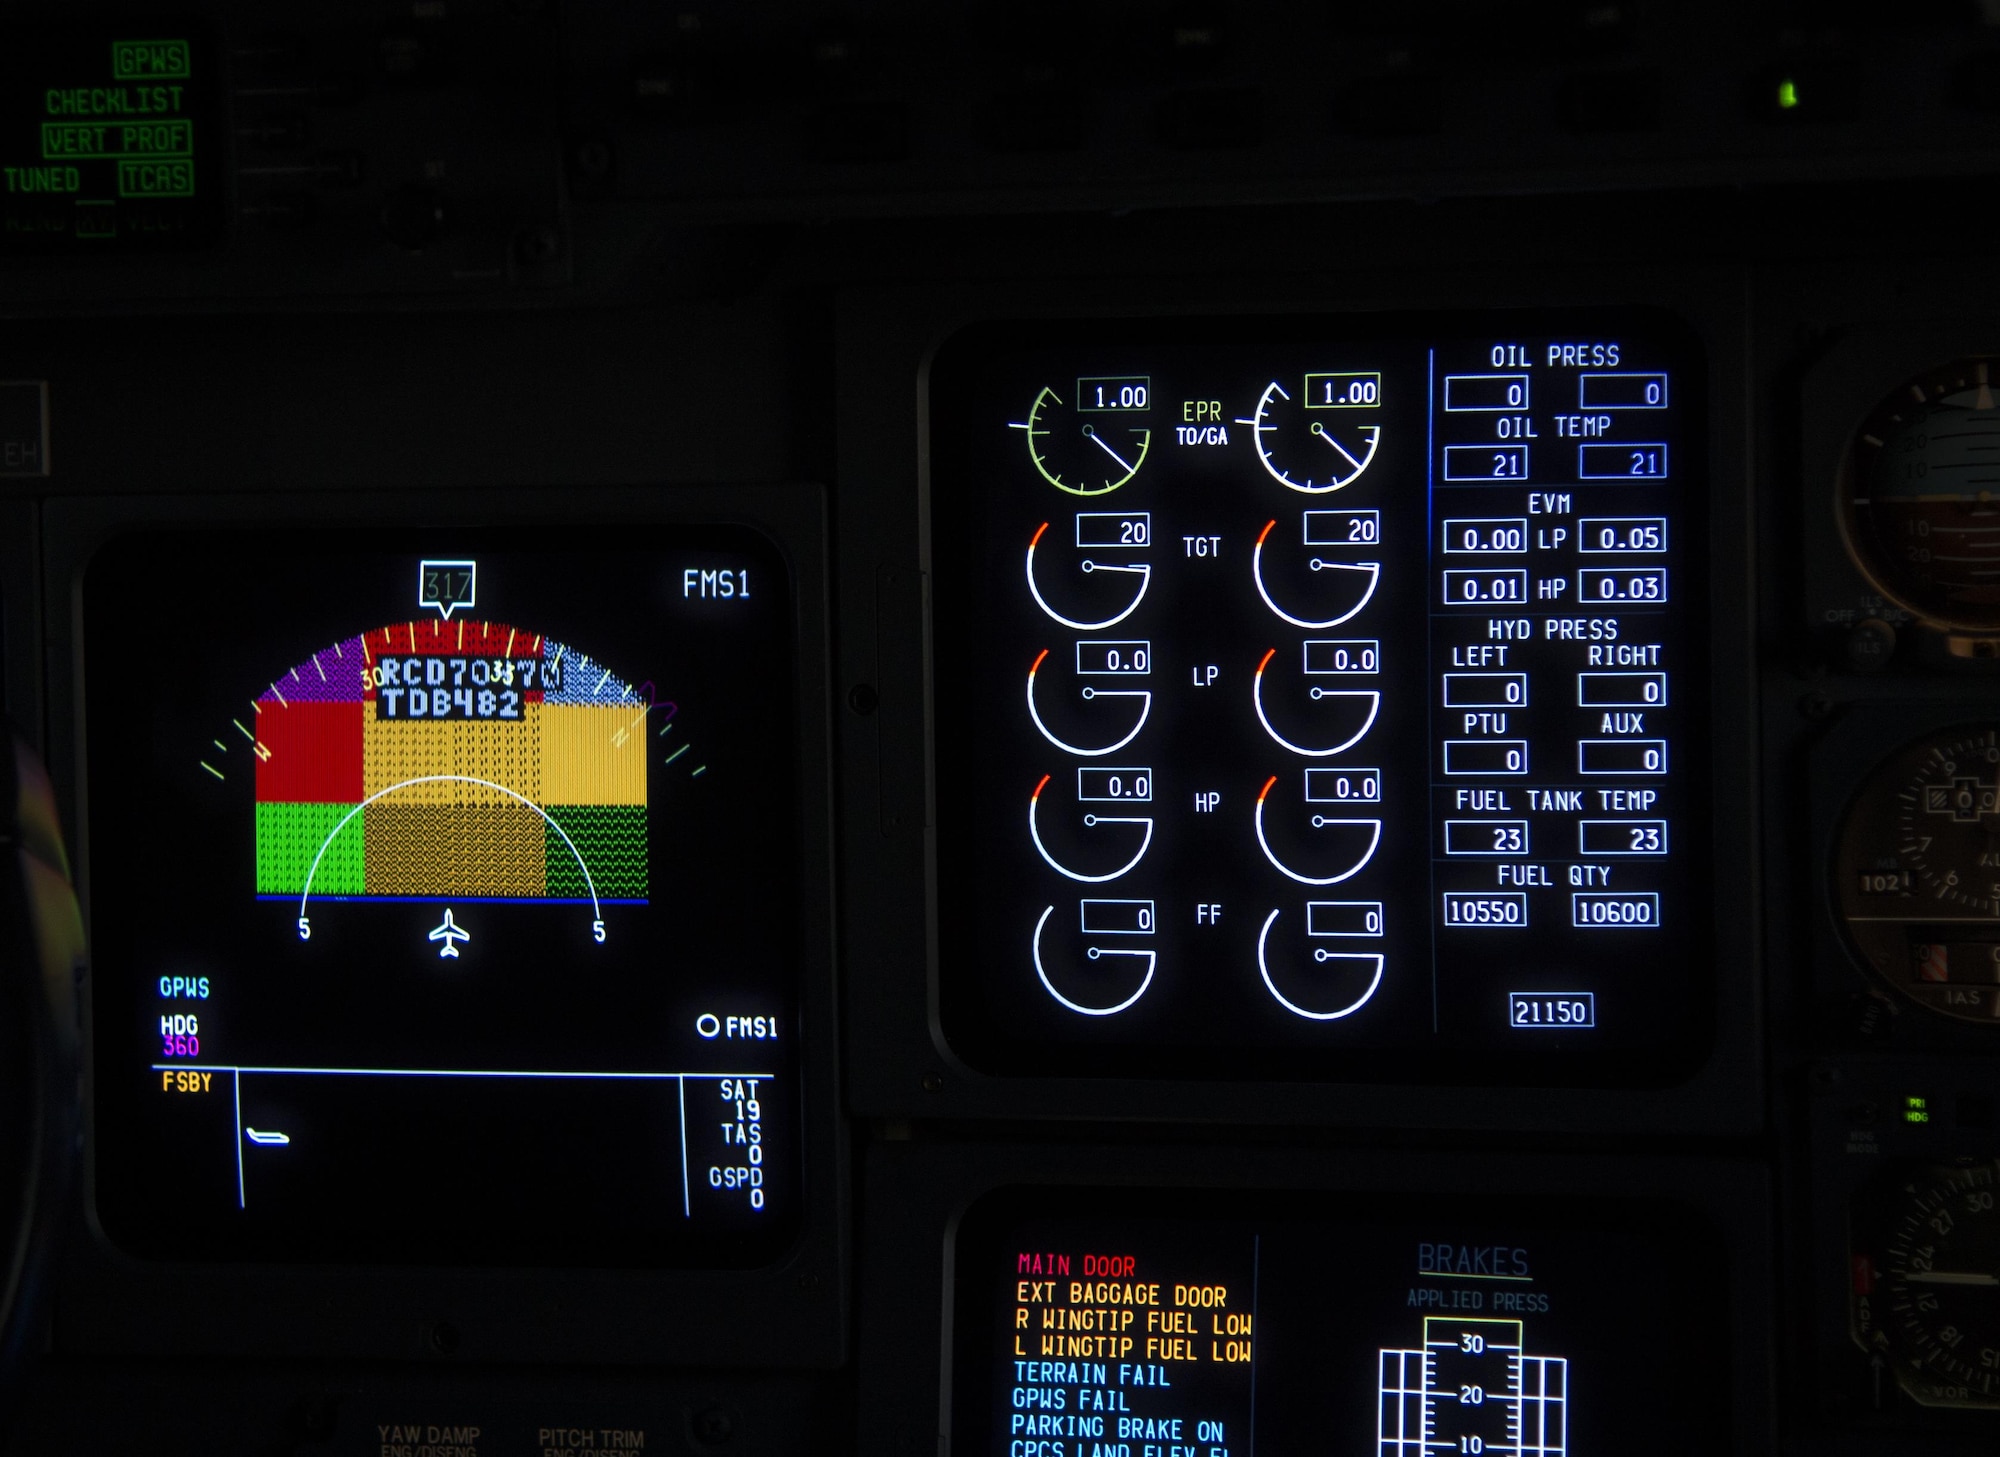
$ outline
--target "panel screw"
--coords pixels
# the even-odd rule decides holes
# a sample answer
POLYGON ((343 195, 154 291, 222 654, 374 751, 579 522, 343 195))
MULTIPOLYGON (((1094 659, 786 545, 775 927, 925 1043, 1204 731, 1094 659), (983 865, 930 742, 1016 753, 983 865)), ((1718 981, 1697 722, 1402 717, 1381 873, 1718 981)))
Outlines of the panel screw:
POLYGON ((1798 705, 1800 713, 1809 720, 1819 720, 1831 713, 1833 706, 1831 699, 1821 692, 1816 691, 1808 693, 1801 698, 1798 705))
POLYGON ((943 1084, 942 1076, 934 1072, 922 1075, 921 1084, 922 1089, 929 1093, 937 1093, 941 1091, 943 1084))
POLYGON ((874 714, 879 704, 879 696, 876 689, 869 683, 857 683, 850 690, 848 697, 849 706, 857 713, 864 716, 874 714))
POLYGON ((713 1445, 728 1444, 733 1434, 733 1422, 728 1412, 720 1407, 709 1407, 695 1415, 692 1422, 693 1434, 698 1442, 713 1445))
POLYGON ((460 1343, 460 1335, 455 1326, 448 1322, 439 1322, 432 1327, 429 1337, 432 1348, 440 1354, 449 1355, 457 1349, 460 1343))

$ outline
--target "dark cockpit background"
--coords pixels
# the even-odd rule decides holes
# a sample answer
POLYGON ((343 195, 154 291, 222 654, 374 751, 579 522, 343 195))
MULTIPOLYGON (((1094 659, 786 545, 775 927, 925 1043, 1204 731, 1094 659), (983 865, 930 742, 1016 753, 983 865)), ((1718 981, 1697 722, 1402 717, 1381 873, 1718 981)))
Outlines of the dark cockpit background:
MULTIPOLYGON (((97 958, 81 986, 81 1139, 0 1427, 6 1451, 1099 1453, 1711 1451, 1882 1454, 1986 1451, 2000 1425, 2000 1224, 1994 1223, 2000 691, 1982 428, 2000 325, 1987 196, 2000 155, 2000 22, 1981 4, 1180 5, 694 7, 494 0, 271 7, 215 2, 177 8, 15 5, 0 28, 0 618, 6 711, 48 763, 97 958), (1489 1047, 1321 1018, 1263 1049, 1247 1021, 1092 1042, 1043 1002, 1009 1022, 1007 967, 1049 988, 1027 825, 1097 753, 1029 767, 1039 650, 1160 654, 1157 732, 1171 732, 1200 634, 1259 624, 1215 659, 1231 692, 1311 630, 1384 649, 1413 755, 1451 636, 1445 457, 1445 375, 1544 381, 1638 406, 1657 375, 1672 420, 1605 430, 1673 461, 1656 506, 1626 483, 1608 515, 1620 550, 1672 559, 1601 590, 1635 622, 1671 584, 1673 816, 1672 950, 1649 960, 1578 918, 1534 957, 1496 949, 1489 1047), (502 693, 530 660, 545 764, 559 708, 652 738, 641 790, 600 764, 449 800, 525 832, 534 882, 377 883, 356 850, 343 901, 255 858, 295 821, 327 852, 370 796, 475 774, 415 757, 393 784, 357 746, 335 789, 262 773, 293 672, 358 641, 373 677, 324 707, 370 746, 411 663, 502 693), (257 1200, 256 1177, 364 1114, 278 1085, 396 1052, 390 1070, 631 1072, 630 1102, 580 1102, 554 1135, 539 1091, 370 1105, 363 1122, 396 1157, 257 1200), (1251 556, 1357 501, 1383 522, 1381 617, 1256 616, 1251 556), (1159 535, 1159 594, 1133 624, 1003 595, 1089 545, 1084 514, 1159 535), (1329 495, 1262 457, 1264 388, 1303 374, 1354 391, 1342 453, 1384 452, 1329 495), (1068 418, 1068 444, 1125 472, 1088 497, 1028 449, 1040 395, 1092 380, 1160 392, 1150 419, 1068 418), (564 879, 563 845, 587 833, 650 852, 653 878, 615 891, 564 879), (1591 1016, 1656 1007, 1613 1056, 1564 1059, 1529 1019, 1591 1016), (448 967, 425 934, 445 894, 474 939, 448 967), (1204 598, 1193 540, 1212 530, 1237 595, 1204 598), (630 1001, 590 979, 598 946, 650 984, 630 1001), (526 1061, 458 1065, 454 1038, 526 1061), (480 599, 431 574, 477 560, 480 599), (1557 359, 1577 339, 1630 357, 1557 359)), ((1362 892, 1441 939, 1446 914, 1644 917, 1645 896, 1571 904, 1570 883, 1455 902, 1403 884, 1362 892)), ((1171 784, 1243 808, 1296 791, 1310 754, 1171 784)), ((407 735, 512 732, 472 690, 407 735)), ((1520 406, 1535 461, 1575 461, 1551 395, 1520 406)), ((1151 935, 1136 909, 1086 888, 1080 936, 1151 935)), ((1418 864, 1430 814, 1416 790, 1371 821, 1418 864)), ((1479 545, 1531 506, 1508 485, 1479 545)))

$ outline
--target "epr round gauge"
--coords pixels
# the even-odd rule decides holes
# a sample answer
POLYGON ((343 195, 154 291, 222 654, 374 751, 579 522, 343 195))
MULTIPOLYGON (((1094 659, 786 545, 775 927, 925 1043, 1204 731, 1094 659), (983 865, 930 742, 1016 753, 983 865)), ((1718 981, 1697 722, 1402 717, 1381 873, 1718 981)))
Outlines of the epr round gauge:
POLYGON ((1267 471, 1288 488, 1311 495, 1336 491, 1355 481, 1370 464, 1379 442, 1380 375, 1374 372, 1309 373, 1291 389, 1277 380, 1266 386, 1251 420, 1255 447, 1267 471))
POLYGON ((1151 440, 1151 429, 1134 419, 1144 419, 1150 407, 1150 381, 1143 377, 1079 379, 1069 402, 1052 386, 1040 390, 1023 421, 1010 426, 1025 432, 1030 459, 1042 478, 1058 489, 1075 496, 1105 495, 1128 483, 1143 465, 1151 440))
POLYGON ((1885 1360, 1901 1389, 1924 1407, 2000 1407, 2000 1200, 1996 1200, 1995 1163, 1930 1166, 1862 1198, 1851 1216, 1850 1330, 1862 1349, 1885 1360))
POLYGON ((1976 726, 1943 730, 1908 744, 1873 769, 1848 807, 1835 854, 1835 901, 1854 947, 1878 976, 1898 992, 1937 1012, 1975 1022, 2000 1023, 2000 727, 1976 726))
POLYGON ((1852 560, 1880 592, 1919 617, 1941 628, 1976 631, 2000 630, 2000 412, 1989 376, 1998 361, 1972 357, 1912 379, 1876 407, 1858 430, 1843 462, 1838 484, 1838 515, 1852 560))

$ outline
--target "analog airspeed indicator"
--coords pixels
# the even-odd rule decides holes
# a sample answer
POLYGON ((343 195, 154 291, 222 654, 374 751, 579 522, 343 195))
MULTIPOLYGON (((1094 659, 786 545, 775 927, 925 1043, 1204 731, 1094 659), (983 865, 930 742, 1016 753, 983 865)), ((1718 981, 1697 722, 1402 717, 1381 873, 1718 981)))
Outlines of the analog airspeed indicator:
POLYGON ((1872 771, 1851 803, 1839 837, 1835 868, 1835 902, 1853 945, 1873 971, 1894 989, 1935 1011, 1982 1023, 2000 1022, 2000 838, 2000 727, 1971 727, 1942 731, 1906 745, 1872 771))
POLYGON ((1995 1164, 1933 1165, 1887 1181, 1864 1193, 1853 1212, 1850 1306, 1850 1334, 1865 1351, 1886 1360, 1899 1386, 1920 1406, 2000 1408, 2000 1198, 1996 1198, 1995 1164))

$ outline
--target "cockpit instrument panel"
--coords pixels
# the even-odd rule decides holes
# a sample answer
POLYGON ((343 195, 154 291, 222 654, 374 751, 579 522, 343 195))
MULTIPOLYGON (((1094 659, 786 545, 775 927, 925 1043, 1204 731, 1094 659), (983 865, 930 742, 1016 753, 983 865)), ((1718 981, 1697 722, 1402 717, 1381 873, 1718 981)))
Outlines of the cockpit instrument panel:
POLYGON ((517 532, 417 530, 126 534, 99 550, 84 578, 89 894, 93 910, 97 1209, 106 1230, 127 1251, 155 1257, 650 1267, 761 1264, 795 1238, 799 1216, 799 824, 792 667, 796 626, 788 564, 766 536, 739 526, 517 532))
POLYGON ((1657 314, 1204 321, 980 327, 949 342, 932 373, 932 556, 939 796, 940 1000, 945 1037, 983 1072, 1456 1081, 1660 1081, 1707 1037, 1710 901, 1705 484, 1698 349, 1657 314))

